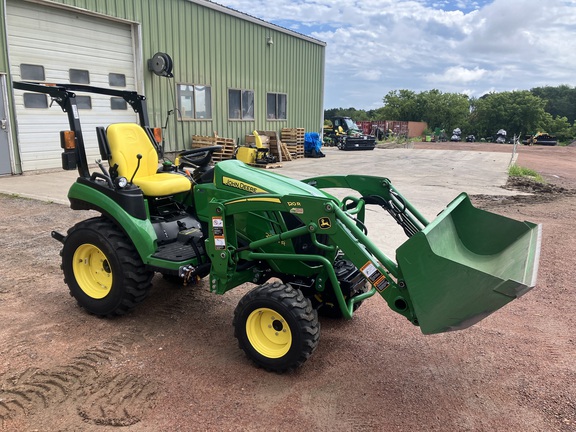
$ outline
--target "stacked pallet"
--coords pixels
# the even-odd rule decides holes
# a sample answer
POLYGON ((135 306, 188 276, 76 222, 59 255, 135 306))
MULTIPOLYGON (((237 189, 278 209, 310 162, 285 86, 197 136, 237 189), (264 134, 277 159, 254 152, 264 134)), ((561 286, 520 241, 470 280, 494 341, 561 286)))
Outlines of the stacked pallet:
POLYGON ((292 158, 293 159, 304 158, 304 128, 283 128, 281 131, 281 138, 282 144, 284 144, 292 158))
POLYGON ((213 137, 207 136, 198 136, 196 135, 192 136, 192 149, 208 147, 215 146, 220 146, 223 148, 218 151, 213 153, 212 158, 213 162, 218 162, 224 160, 232 159, 234 155, 235 145, 235 141, 234 139, 219 137, 216 133, 213 137))

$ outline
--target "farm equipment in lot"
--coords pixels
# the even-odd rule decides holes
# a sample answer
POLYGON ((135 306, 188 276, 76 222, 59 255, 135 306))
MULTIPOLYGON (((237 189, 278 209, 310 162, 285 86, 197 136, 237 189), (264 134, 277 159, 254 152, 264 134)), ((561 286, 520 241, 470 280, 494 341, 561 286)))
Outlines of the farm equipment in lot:
POLYGON ((558 144, 557 137, 553 136, 546 133, 539 132, 534 135, 525 135, 523 142, 524 145, 541 145, 554 146, 558 144))
POLYGON ((339 150, 372 150, 375 148, 376 140, 374 136, 363 134, 354 121, 348 117, 335 117, 330 119, 333 126, 324 128, 324 142, 328 145, 336 145, 339 150))
POLYGON ((503 129, 499 129, 496 135, 495 142, 495 143, 502 144, 506 143, 507 137, 507 132, 503 129))
POLYGON ((299 181, 230 159, 209 166, 210 155, 217 147, 182 151, 176 164, 166 160, 159 165, 155 138, 148 124, 144 98, 131 92, 120 92, 139 115, 140 124, 120 123, 97 129, 101 157, 109 163, 108 169, 99 160, 100 171, 89 172, 74 91, 106 94, 117 91, 73 85, 48 86, 15 82, 15 89, 49 94, 68 115, 71 130, 61 133, 64 169, 78 169, 79 176, 67 193, 73 210, 95 210, 101 215, 76 224, 65 235, 55 232, 51 235, 62 243, 62 270, 71 294, 83 308, 94 315, 106 317, 125 314, 148 296, 155 271, 186 284, 208 276, 210 292, 221 294, 248 282, 257 286, 242 297, 234 311, 233 326, 240 348, 259 366, 278 373, 301 366, 316 349, 320 334, 319 315, 350 319, 365 300, 378 293, 392 310, 400 314, 427 334, 437 333, 469 327, 535 286, 540 244, 540 225, 521 222, 477 209, 463 192, 430 223, 393 186, 387 178, 358 175, 321 176, 299 181), (372 206, 384 208, 405 231, 408 240, 397 249, 395 261, 384 254, 368 237, 364 214, 372 206), (341 200, 329 193, 331 188, 350 189, 354 193, 341 200))
POLYGON ((253 132, 255 144, 253 145, 246 144, 246 145, 237 147, 235 153, 235 158, 247 164, 262 164, 275 163, 276 159, 270 152, 269 148, 264 146, 261 138, 257 131, 253 132))

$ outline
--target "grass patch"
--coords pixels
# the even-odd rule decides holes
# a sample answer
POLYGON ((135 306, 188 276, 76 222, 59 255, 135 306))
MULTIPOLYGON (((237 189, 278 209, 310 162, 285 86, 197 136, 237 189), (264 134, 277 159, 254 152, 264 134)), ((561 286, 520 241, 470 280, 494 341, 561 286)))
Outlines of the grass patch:
POLYGON ((529 178, 539 183, 546 183, 543 177, 539 173, 534 170, 527 168, 519 166, 519 165, 514 164, 508 168, 508 173, 510 177, 516 177, 529 178))

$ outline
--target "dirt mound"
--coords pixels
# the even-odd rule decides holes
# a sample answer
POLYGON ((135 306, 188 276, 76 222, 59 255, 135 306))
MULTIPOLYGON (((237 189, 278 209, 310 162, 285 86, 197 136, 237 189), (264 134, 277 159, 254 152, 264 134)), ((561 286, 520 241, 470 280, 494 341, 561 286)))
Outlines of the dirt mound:
POLYGON ((524 194, 510 196, 490 195, 475 195, 471 197, 475 204, 482 208, 488 208, 496 206, 514 204, 512 203, 525 204, 532 204, 552 201, 565 196, 572 196, 576 195, 576 190, 562 187, 554 184, 538 182, 532 179, 523 177, 509 177, 507 183, 503 188, 509 190, 522 192, 524 194))
POLYGON ((576 190, 567 188, 549 183, 542 183, 526 177, 509 177, 508 181, 504 188, 510 190, 518 190, 523 192, 544 194, 559 195, 566 194, 570 195, 574 194, 576 190))

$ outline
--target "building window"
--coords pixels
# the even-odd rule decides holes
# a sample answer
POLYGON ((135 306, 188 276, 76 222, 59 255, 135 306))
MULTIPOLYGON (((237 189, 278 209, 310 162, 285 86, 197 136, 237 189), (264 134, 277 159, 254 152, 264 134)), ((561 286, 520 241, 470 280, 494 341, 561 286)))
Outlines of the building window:
POLYGON ((267 93, 267 119, 272 120, 287 120, 287 95, 278 93, 267 93))
POLYGON ((211 86, 184 84, 178 84, 177 87, 178 107, 179 111, 179 118, 183 120, 203 120, 212 118, 211 97, 211 86))
POLYGON ((47 95, 43 94, 35 93, 23 93, 24 105, 25 108, 48 108, 47 95))
POLYGON ((76 102, 78 109, 92 109, 91 98, 90 96, 76 96, 76 102))
POLYGON ((119 97, 111 97, 110 100, 110 106, 112 110, 127 110, 127 103, 123 98, 119 97))
POLYGON ((45 76, 44 67, 40 65, 22 64, 20 66, 20 74, 22 80, 41 81, 45 81, 45 76))
POLYGON ((90 82, 89 71, 87 70, 69 69, 69 79, 71 83, 82 84, 90 84, 90 82))
POLYGON ((234 120, 254 120, 254 91, 248 90, 229 89, 229 119, 234 120))
POLYGON ((115 87, 126 87, 126 76, 125 74, 113 73, 109 73, 109 85, 115 87))

